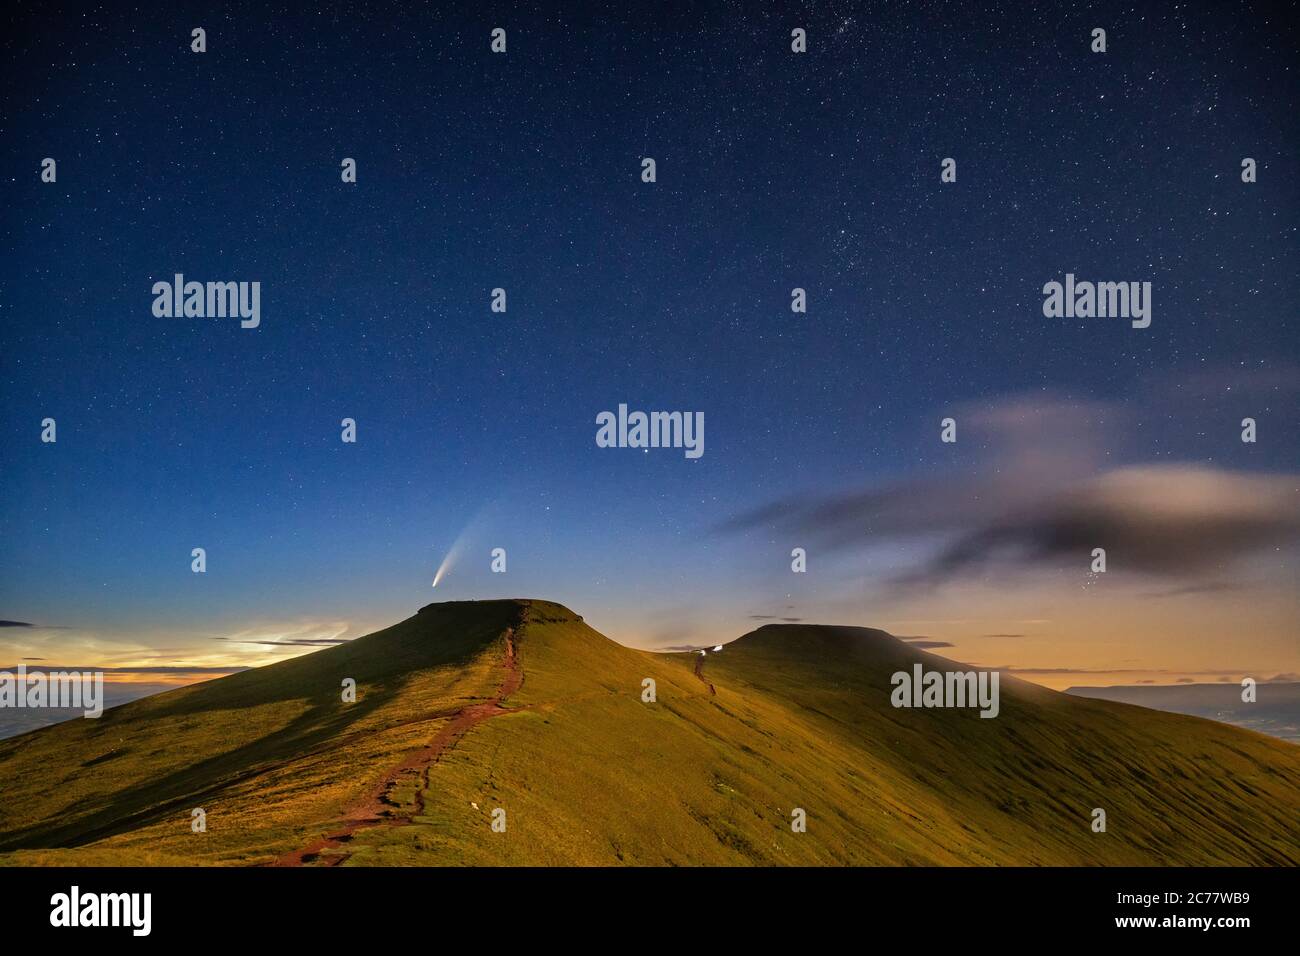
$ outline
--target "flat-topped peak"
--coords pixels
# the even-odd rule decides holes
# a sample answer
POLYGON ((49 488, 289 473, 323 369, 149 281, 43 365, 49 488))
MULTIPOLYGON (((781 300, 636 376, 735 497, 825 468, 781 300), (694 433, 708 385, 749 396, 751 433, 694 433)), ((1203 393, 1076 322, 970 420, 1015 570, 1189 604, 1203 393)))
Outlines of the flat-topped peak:
POLYGON ((421 607, 417 613, 421 615, 433 615, 441 613, 462 611, 474 608, 498 610, 507 607, 513 607, 522 618, 539 622, 555 623, 570 622, 581 622, 584 618, 562 604, 548 600, 528 598, 506 598, 502 599, 467 600, 436 602, 421 607))

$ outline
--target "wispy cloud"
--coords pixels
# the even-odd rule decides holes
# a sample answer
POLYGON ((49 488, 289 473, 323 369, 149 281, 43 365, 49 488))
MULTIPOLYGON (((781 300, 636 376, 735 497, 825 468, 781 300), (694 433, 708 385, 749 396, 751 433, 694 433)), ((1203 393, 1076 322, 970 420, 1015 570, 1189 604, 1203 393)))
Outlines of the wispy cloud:
POLYGON ((720 527, 726 534, 773 528, 828 551, 875 548, 909 541, 922 546, 918 557, 895 573, 892 583, 907 590, 932 588, 953 580, 996 571, 1001 576, 1088 568, 1093 547, 1105 547, 1109 569, 1176 580, 1181 583, 1154 593, 1159 596, 1210 592, 1231 586, 1206 577, 1260 552, 1300 544, 1300 475, 1258 474, 1192 464, 1111 464, 1110 446, 1121 444, 1129 423, 1124 409, 1098 402, 1076 402, 1037 396, 966 407, 958 416, 965 440, 987 448, 992 459, 977 471, 827 495, 786 498, 743 513, 720 527))
POLYGON ((296 647, 322 647, 345 643, 352 639, 344 636, 350 625, 345 621, 301 621, 289 623, 272 623, 256 625, 230 635, 214 636, 212 640, 227 643, 254 646, 291 648, 296 647))
MULTIPOLYGON (((970 530, 955 529, 955 538, 924 565, 899 576, 903 583, 931 585, 991 566, 1040 571, 1066 557, 1082 566, 1094 547, 1105 547, 1111 568, 1176 578, 1216 570, 1263 549, 1300 543, 1300 501, 1295 490, 1300 483, 1296 476, 1260 476, 1200 467, 1173 465, 1123 468, 1074 484, 1050 499, 1008 511, 970 530)), ((1207 586, 1192 584, 1179 589, 1185 593, 1207 590, 1207 586)))
POLYGON ((1156 599, 1190 595, 1229 592, 1243 590, 1243 585, 1225 582, 1203 582, 1161 590, 1145 592, 1140 596, 1156 599))
POLYGON ((216 637, 212 640, 243 644, 267 646, 313 646, 317 647, 348 643, 352 638, 283 639, 267 639, 263 640, 243 639, 238 639, 226 637, 216 637))
MULTIPOLYGON (((243 666, 197 666, 177 665, 155 666, 127 666, 79 665, 43 663, 36 667, 28 670, 51 671, 81 671, 102 672, 106 674, 145 674, 166 675, 189 674, 225 674, 250 669, 243 666)), ((0 670, 13 671, 17 669, 16 665, 0 666, 0 670)))
POLYGON ((900 640, 904 641, 915 647, 922 649, 927 649, 950 648, 956 646, 950 642, 922 637, 901 637, 900 640))

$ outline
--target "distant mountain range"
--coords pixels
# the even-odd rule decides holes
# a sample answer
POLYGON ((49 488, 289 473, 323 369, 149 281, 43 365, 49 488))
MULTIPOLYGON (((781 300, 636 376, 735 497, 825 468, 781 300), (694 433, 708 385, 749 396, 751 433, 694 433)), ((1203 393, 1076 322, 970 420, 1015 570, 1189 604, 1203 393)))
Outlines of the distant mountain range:
POLYGON ((1300 743, 1300 682, 1273 682, 1258 684, 1256 702, 1243 703, 1241 685, 1233 683, 1150 686, 1071 687, 1065 693, 1083 697, 1121 702, 1168 712, 1192 715, 1225 722, 1295 742, 1300 743))
POLYGON ((602 636, 564 606, 536 599, 432 604, 405 621, 347 644, 127 703, 94 720, 73 720, 0 741, 0 863, 12 865, 597 865, 1300 864, 1300 746, 1222 723, 1052 691, 1002 674, 997 717, 986 720, 975 708, 895 708, 892 675, 916 668, 952 673, 966 669, 871 628, 779 624, 763 626, 713 654, 658 654, 627 648, 602 636), (343 698, 355 680, 355 703, 343 698))
MULTIPOLYGON (((64 721, 83 718, 84 708, 45 707, 41 708, 0 708, 0 740, 64 721)), ((144 697, 174 689, 176 684, 126 682, 115 684, 105 682, 103 707, 110 708, 144 697)), ((41 666, 33 665, 31 670, 44 670, 41 666)), ((53 672, 62 668, 48 668, 53 672)))

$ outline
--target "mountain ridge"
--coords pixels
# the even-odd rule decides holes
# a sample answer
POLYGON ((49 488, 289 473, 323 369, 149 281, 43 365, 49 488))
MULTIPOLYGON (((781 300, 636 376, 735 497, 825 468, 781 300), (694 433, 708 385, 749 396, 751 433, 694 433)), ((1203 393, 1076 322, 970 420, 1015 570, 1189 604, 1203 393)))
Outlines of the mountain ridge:
POLYGON ((1187 717, 1065 695, 1006 676, 999 717, 988 721, 971 709, 898 709, 890 706, 891 674, 914 665, 948 671, 969 668, 918 649, 881 630, 842 625, 767 624, 707 655, 642 652, 610 641, 565 606, 536 598, 431 603, 399 623, 342 645, 123 705, 96 721, 73 721, 0 742, 0 773, 16 783, 0 810, 0 863, 288 865, 1041 864, 1300 863, 1300 748, 1245 731, 1187 717), (341 702, 340 684, 356 679, 357 702, 341 702), (1092 813, 1107 810, 1107 832, 1092 832, 1092 813), (207 829, 194 833, 192 811, 203 810, 207 829), (806 832, 791 829, 796 810, 806 813, 806 832))

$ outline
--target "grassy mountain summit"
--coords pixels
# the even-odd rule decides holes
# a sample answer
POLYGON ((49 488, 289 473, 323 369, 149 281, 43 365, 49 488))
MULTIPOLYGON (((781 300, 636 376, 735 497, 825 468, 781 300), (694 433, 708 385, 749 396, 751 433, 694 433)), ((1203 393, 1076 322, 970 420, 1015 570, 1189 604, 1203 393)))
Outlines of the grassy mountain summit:
POLYGON ((1004 676, 999 717, 983 720, 976 709, 897 709, 890 705, 891 674, 917 664, 941 671, 966 669, 867 628, 769 624, 706 656, 641 652, 610 642, 561 605, 534 600, 435 603, 397 625, 340 646, 116 707, 97 720, 74 720, 0 742, 0 861, 12 864, 1047 864, 1295 864, 1300 861, 1300 747, 1207 720, 1064 695, 1004 676), (1092 832, 1092 809, 1106 810, 1107 832, 1092 832), (356 703, 340 699, 344 678, 357 681, 356 703), (807 832, 791 832, 794 809, 806 811, 807 832), (207 831, 192 832, 195 809, 203 810, 207 831), (651 679, 656 700, 642 700, 651 679))

